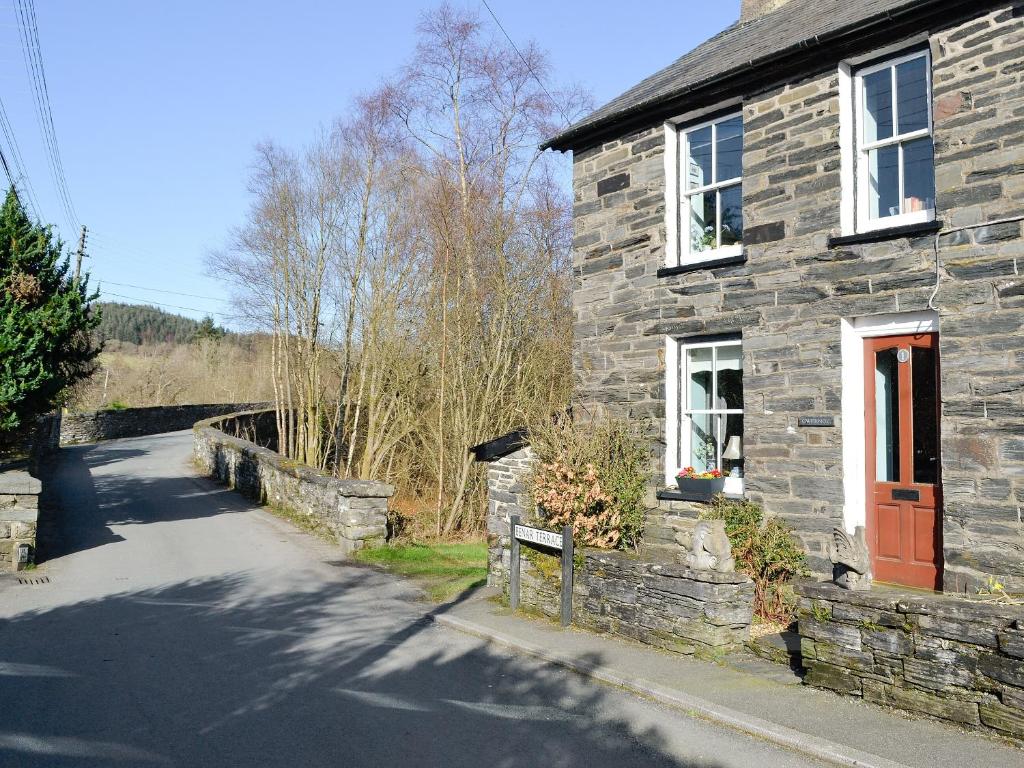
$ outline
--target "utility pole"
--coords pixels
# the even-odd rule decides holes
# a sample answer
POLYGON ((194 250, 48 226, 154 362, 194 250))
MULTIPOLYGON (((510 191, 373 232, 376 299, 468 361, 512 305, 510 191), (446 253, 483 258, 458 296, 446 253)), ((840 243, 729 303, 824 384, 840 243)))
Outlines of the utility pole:
POLYGON ((74 279, 74 283, 76 286, 79 284, 83 259, 85 256, 85 252, 87 232, 87 227, 83 224, 81 231, 78 250, 76 257, 76 266, 74 279))

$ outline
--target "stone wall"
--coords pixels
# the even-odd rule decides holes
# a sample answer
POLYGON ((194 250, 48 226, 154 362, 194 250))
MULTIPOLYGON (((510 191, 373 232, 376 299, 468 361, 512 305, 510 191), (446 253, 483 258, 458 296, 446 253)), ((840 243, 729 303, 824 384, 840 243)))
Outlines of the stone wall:
POLYGON ((30 471, 35 472, 41 462, 59 448, 61 421, 61 414, 56 412, 38 417, 34 421, 14 431, 0 434, 0 464, 13 461, 27 461, 30 471))
POLYGON ((488 586, 498 586, 507 581, 502 558, 502 551, 509 546, 510 540, 509 520, 511 516, 518 516, 525 521, 533 517, 533 506, 528 484, 535 456, 531 448, 527 446, 490 462, 487 469, 488 504, 487 525, 489 560, 488 586))
POLYGON ((848 592, 829 583, 797 585, 801 600, 799 623, 803 663, 807 670, 805 683, 880 704, 934 717, 1024 740, 1024 611, 1021 607, 971 601, 963 598, 881 589, 865 592, 848 592))
POLYGON ((81 444, 130 437, 142 436, 189 429, 198 421, 229 413, 259 409, 268 407, 269 403, 228 403, 222 404, 179 405, 107 410, 84 413, 68 413, 63 415, 60 427, 60 444, 65 445, 81 444))
POLYGON ((273 411, 232 414, 200 422, 194 426, 194 457, 197 464, 208 474, 260 503, 278 507, 306 517, 332 535, 345 553, 386 540, 388 499, 394 494, 394 486, 380 482, 357 480, 343 480, 328 476, 283 457, 269 448, 235 435, 259 436, 260 432, 266 433, 268 425, 273 425, 273 411))
MULTIPOLYGON (((685 654, 710 654, 735 650, 748 640, 753 607, 753 583, 746 575, 696 571, 671 562, 655 561, 630 553, 587 549, 575 571, 573 591, 573 622, 579 626, 628 638, 642 643, 685 654)), ((525 544, 520 547, 521 584, 519 601, 523 607, 556 619, 559 615, 560 568, 558 556, 531 549, 525 544)), ((510 549, 503 549, 500 569, 491 573, 507 595, 510 549)))
MULTIPOLYGON (((753 600, 753 584, 745 575, 694 571, 665 559, 656 547, 646 547, 643 555, 597 550, 583 550, 582 563, 577 562, 574 580, 573 622, 581 626, 682 653, 725 651, 741 646, 749 637, 753 600)), ((536 456, 528 445, 488 463, 488 512, 487 523, 489 550, 488 585, 500 587, 508 594, 511 538, 509 524, 510 516, 519 516, 525 523, 535 516, 528 484, 536 456)), ((560 558, 522 544, 520 561, 521 573, 520 603, 524 607, 556 619, 560 616, 560 558)))
POLYGON ((0 571, 20 571, 34 561, 39 500, 42 486, 40 481, 22 470, 10 469, 6 471, 0 471, 0 571), (18 553, 19 547, 28 547, 27 558, 19 563, 18 553))
MULTIPOLYGON (((648 541, 671 545, 696 512, 694 505, 655 498, 664 481, 665 387, 664 339, 727 333, 743 334, 746 495, 793 526, 818 574, 831 572, 824 551, 832 527, 843 522, 841 319, 928 309, 935 282, 936 238, 930 235, 851 245, 830 245, 830 236, 840 234, 841 188, 838 62, 824 52, 815 75, 746 97, 742 109, 745 127, 744 177, 745 263, 659 275, 666 259, 664 129, 660 122, 574 154, 574 363, 578 400, 587 411, 650 420, 657 457, 652 469, 648 541), (803 415, 833 416, 835 428, 801 429, 796 422, 803 415)), ((937 240, 942 279, 934 301, 940 319, 945 589, 971 592, 989 575, 999 575, 1011 589, 1024 590, 1024 378, 1024 283, 1020 221, 946 234, 937 240)), ((1024 20, 1020 2, 1008 2, 999 10, 932 35, 938 215, 948 229, 1024 214, 1024 20)))

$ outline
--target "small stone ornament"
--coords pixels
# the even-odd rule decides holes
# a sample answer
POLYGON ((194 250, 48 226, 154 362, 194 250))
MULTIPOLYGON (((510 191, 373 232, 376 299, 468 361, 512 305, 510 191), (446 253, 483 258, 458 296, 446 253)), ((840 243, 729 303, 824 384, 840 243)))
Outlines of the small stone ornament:
POLYGON ((699 521, 693 529, 691 551, 680 556, 680 561, 695 570, 715 571, 722 573, 734 572, 735 568, 735 560, 731 554, 731 546, 725 530, 725 523, 722 519, 711 521, 699 521))
POLYGON ((866 541, 865 528, 857 525, 853 537, 842 528, 836 527, 833 531, 833 543, 828 546, 828 554, 833 566, 833 582, 841 588, 854 591, 868 591, 871 587, 872 577, 870 556, 866 541))

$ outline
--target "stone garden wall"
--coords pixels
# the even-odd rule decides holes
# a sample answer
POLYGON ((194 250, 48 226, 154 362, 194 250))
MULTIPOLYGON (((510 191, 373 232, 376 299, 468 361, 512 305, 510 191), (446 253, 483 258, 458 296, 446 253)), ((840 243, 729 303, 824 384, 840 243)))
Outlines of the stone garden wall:
POLYGON ((849 592, 828 583, 807 583, 797 586, 801 599, 799 625, 803 663, 807 670, 805 683, 880 704, 934 717, 1024 740, 1024 607, 974 601, 955 597, 894 590, 876 587, 871 592, 849 592))
MULTIPOLYGON (((936 245, 942 277, 933 301, 940 323, 945 590, 971 592, 990 575, 1001 576, 1010 588, 1024 590, 1024 538, 1018 512, 1024 500, 1024 276, 1020 273, 1024 244, 1020 221, 980 225, 1024 212, 1024 5, 1009 1, 964 23, 951 16, 948 27, 932 33, 937 213, 945 228, 979 226, 949 234, 897 237, 883 242, 840 244, 829 240, 841 230, 841 191, 839 53, 822 52, 817 73, 746 95, 742 108, 745 130, 743 173, 745 262, 706 268, 667 271, 665 209, 665 115, 652 116, 649 125, 574 153, 574 364, 578 401, 585 411, 651 421, 655 444, 647 540, 671 545, 694 512, 692 506, 654 497, 664 481, 666 342, 722 333, 742 334, 746 495, 793 526, 818 574, 831 573, 825 550, 832 528, 843 523, 841 320, 928 309, 936 283, 936 245), (798 426, 799 416, 833 416, 835 427, 810 429, 798 426)), ((692 103, 680 111, 712 105, 692 103)))
POLYGON ((0 572, 21 570, 34 561, 39 500, 42 488, 41 482, 23 470, 0 471, 0 572), (19 561, 18 553, 20 547, 27 547, 26 558, 19 561))
POLYGON ((71 445, 123 438, 149 435, 189 429, 198 421, 229 413, 266 408, 268 403, 228 403, 220 404, 179 405, 121 409, 63 415, 60 428, 60 444, 71 445))
POLYGON ((256 411, 228 415, 196 423, 194 430, 194 457, 197 464, 208 474, 260 503, 278 507, 305 517, 334 536, 344 552, 348 553, 368 545, 385 540, 388 499, 394 494, 394 486, 382 482, 336 479, 285 458, 260 442, 272 443, 273 411, 256 411))
MULTIPOLYGON (((578 626, 623 637, 667 650, 687 654, 711 654, 739 649, 749 638, 753 600, 753 583, 743 574, 692 570, 676 563, 652 561, 631 553, 586 549, 575 570, 573 593, 573 622, 578 626)), ((560 562, 557 555, 547 554, 523 544, 520 550, 521 583, 520 605, 555 619, 559 616, 560 562)), ((491 578, 507 592, 510 549, 504 549, 498 568, 492 567, 491 578)))
MULTIPOLYGON (((578 625, 685 654, 725 651, 741 646, 749 637, 753 600, 753 583, 744 575, 691 570, 654 553, 665 551, 653 546, 642 555, 600 550, 578 550, 574 581, 573 622, 578 625)), ((508 592, 510 556, 510 516, 518 516, 525 522, 535 517, 528 485, 535 455, 528 445, 488 462, 488 517, 489 563, 488 584, 508 592)), ((559 557, 523 544, 520 550, 521 583, 520 603, 524 608, 555 618, 559 617, 561 573, 559 557)))

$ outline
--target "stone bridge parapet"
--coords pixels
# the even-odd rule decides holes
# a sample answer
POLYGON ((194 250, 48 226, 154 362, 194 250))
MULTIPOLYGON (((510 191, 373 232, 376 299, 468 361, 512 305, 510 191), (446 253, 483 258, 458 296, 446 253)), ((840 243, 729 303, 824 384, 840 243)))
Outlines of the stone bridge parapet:
POLYGON ((383 482, 334 478, 286 458, 273 450, 274 411, 263 410, 237 413, 201 421, 194 426, 194 457, 198 466, 206 473, 256 501, 306 518, 317 527, 329 531, 346 554, 366 546, 385 541, 388 500, 394 493, 394 486, 383 482))

